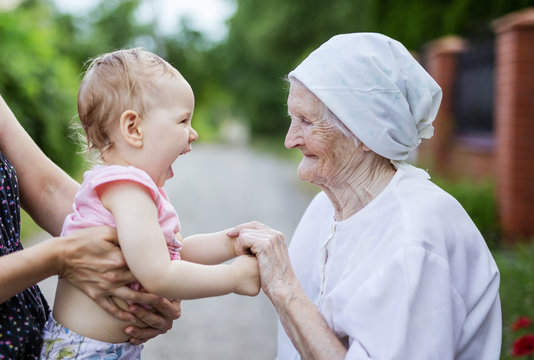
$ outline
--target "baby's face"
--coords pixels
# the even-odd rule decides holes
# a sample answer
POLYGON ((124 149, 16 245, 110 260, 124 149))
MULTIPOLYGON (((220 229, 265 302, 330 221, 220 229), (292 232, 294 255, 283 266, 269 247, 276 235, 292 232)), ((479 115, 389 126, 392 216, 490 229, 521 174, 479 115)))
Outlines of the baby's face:
POLYGON ((143 121, 143 135, 144 141, 143 146, 150 156, 150 160, 146 165, 149 174, 154 180, 158 186, 162 187, 165 181, 173 176, 171 165, 179 156, 191 151, 191 143, 197 139, 198 135, 191 125, 194 106, 194 97, 191 87, 183 77, 165 75, 156 80, 157 89, 153 93, 147 102, 146 111, 143 121))

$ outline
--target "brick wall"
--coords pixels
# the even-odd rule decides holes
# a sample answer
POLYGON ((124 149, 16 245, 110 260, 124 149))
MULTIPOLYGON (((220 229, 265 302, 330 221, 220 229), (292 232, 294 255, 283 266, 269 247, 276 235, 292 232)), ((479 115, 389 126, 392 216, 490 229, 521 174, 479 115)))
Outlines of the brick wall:
POLYGON ((424 56, 425 66, 427 70, 439 84, 443 92, 442 102, 434 123, 435 131, 434 137, 430 141, 422 142, 418 152, 418 161, 420 165, 431 170, 431 174, 435 174, 448 178, 470 178, 478 181, 495 175, 495 168, 494 141, 492 136, 457 136, 454 127, 455 122, 453 106, 458 54, 466 50, 468 45, 463 39, 455 36, 448 36, 435 40, 427 45, 424 56))
POLYGON ((427 70, 441 86, 443 91, 443 101, 435 122, 435 134, 431 141, 423 142, 418 153, 418 161, 422 166, 430 169, 432 173, 451 178, 461 178, 482 179, 490 177, 496 179, 500 220, 505 239, 511 242, 521 239, 534 237, 534 8, 528 8, 496 20, 493 24, 496 35, 495 49, 496 57, 495 67, 494 130, 493 136, 458 136, 455 132, 454 125, 455 121, 452 101, 454 92, 458 54, 466 49, 467 44, 460 37, 445 37, 428 44, 424 56, 427 70))
POLYGON ((513 239, 534 236, 534 8, 530 8, 511 14, 495 21, 494 26, 496 34, 496 105, 495 109, 496 141, 497 188, 499 204, 501 215, 501 224, 508 238, 513 239))

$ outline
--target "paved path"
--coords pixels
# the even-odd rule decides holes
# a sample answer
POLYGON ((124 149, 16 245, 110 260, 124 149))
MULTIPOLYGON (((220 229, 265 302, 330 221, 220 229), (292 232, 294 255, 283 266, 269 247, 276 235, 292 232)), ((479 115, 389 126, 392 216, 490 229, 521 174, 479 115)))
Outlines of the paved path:
MULTIPOLYGON (((312 195, 303 189, 296 175, 295 165, 242 147, 227 147, 220 145, 194 144, 194 151, 177 160, 174 166, 175 177, 167 182, 166 189, 172 202, 179 214, 182 226, 182 234, 186 236, 194 233, 215 231, 251 220, 257 219, 283 232, 289 240, 297 223, 312 195)), ((190 359, 197 360, 212 359, 253 360, 274 359, 276 351, 276 315, 269 301, 261 292, 257 297, 253 298, 230 295, 221 297, 182 302, 182 316, 168 333, 150 341, 143 352, 143 359, 190 359)), ((55 279, 49 279, 41 284, 47 298, 53 299, 55 279)))

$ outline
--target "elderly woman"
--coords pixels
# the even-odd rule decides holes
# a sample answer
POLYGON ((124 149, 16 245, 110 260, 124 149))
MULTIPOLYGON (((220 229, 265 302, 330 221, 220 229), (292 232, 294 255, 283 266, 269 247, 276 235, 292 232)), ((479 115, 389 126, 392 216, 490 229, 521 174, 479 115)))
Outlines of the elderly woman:
POLYGON ((258 257, 263 289, 277 310, 282 327, 279 331, 279 360, 298 359, 499 359, 501 324, 498 269, 481 235, 465 211, 456 200, 431 182, 426 172, 404 162, 422 139, 432 137, 432 124, 441 100, 441 89, 399 42, 380 34, 359 33, 335 36, 309 55, 289 76, 290 85, 288 107, 291 123, 285 142, 286 148, 298 148, 304 156, 297 169, 300 179, 318 185, 322 190, 310 204, 296 230, 288 253, 283 235, 259 223, 246 224, 235 229, 233 235, 239 234, 237 245, 240 252, 251 251, 258 257))

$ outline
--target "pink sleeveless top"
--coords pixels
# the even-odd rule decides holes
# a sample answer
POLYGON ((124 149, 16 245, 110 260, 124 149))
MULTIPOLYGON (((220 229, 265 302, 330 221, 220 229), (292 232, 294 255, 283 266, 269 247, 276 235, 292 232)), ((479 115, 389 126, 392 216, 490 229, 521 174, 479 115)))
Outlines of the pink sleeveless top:
POLYGON ((115 228, 116 226, 112 213, 104 207, 95 189, 101 185, 107 183, 126 180, 136 182, 146 187, 149 191, 153 199, 158 211, 158 219, 166 241, 169 251, 172 260, 179 260, 181 245, 175 238, 175 234, 180 231, 180 224, 178 216, 174 208, 169 201, 166 193, 163 188, 159 188, 146 172, 137 168, 132 166, 110 165, 98 165, 84 174, 84 179, 80 188, 75 197, 73 208, 73 212, 66 217, 63 227, 61 236, 66 235, 75 230, 87 227, 105 225, 115 228))

